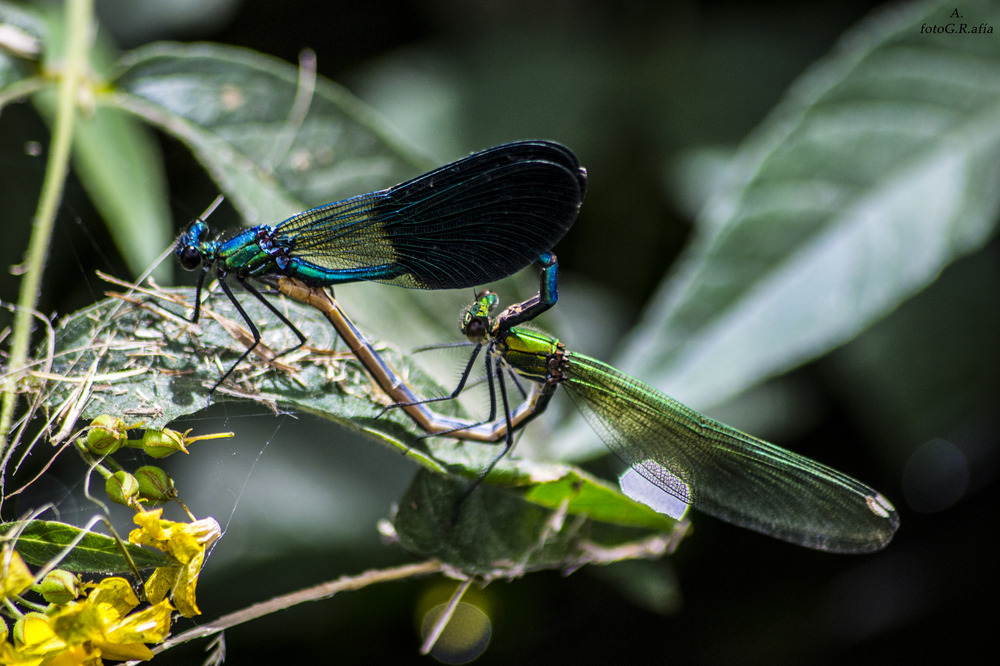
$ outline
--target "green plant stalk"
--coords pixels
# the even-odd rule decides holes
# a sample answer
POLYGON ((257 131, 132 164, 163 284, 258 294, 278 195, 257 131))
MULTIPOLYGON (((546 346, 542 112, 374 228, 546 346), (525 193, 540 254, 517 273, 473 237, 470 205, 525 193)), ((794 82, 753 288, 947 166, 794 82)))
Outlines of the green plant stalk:
POLYGON ((25 270, 12 335, 10 360, 7 375, 4 381, 0 417, 0 459, 4 454, 16 404, 15 386, 22 374, 27 357, 30 338, 32 313, 37 303, 55 218, 62 195, 68 166, 75 115, 75 100, 88 65, 88 38, 93 17, 93 0, 69 0, 66 5, 67 47, 58 90, 58 103, 55 123, 52 135, 52 145, 24 266, 25 270))

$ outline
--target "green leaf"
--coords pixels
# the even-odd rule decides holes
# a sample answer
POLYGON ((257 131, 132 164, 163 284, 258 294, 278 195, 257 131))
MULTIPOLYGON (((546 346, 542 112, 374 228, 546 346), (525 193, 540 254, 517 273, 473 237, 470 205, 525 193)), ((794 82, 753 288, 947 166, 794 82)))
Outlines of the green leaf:
MULTIPOLYGON (((488 579, 517 577, 528 571, 542 569, 572 569, 589 562, 605 563, 638 557, 657 557, 677 543, 672 538, 657 534, 650 536, 648 529, 614 526, 568 516, 558 508, 545 508, 526 500, 522 494, 484 484, 467 496, 468 483, 460 479, 433 474, 420 470, 401 500, 392 524, 402 546, 419 555, 438 559, 466 573, 488 579)), ((677 524, 664 518, 660 532, 670 532, 677 524)), ((683 532, 681 528, 676 534, 679 539, 683 532)))
POLYGON ((160 43, 134 51, 123 60, 114 83, 116 91, 111 102, 138 115, 186 143, 250 224, 275 222, 312 207, 392 185, 416 174, 424 164, 400 145, 373 112, 335 84, 319 78, 307 107, 295 105, 300 71, 285 62, 242 49, 209 44, 178 44, 160 43))
MULTIPOLYGON (((58 555, 60 551, 77 539, 81 539, 58 564, 59 568, 79 573, 124 573, 132 571, 117 540, 109 536, 91 532, 86 533, 78 527, 54 521, 34 520, 28 522, 20 532, 16 542, 16 549, 27 563, 37 566, 44 565, 58 555)), ((177 566, 177 561, 158 551, 145 549, 125 542, 124 547, 139 570, 167 566, 177 566)), ((5 523, 0 526, 0 531, 20 527, 20 523, 5 523)))
POLYGON ((536 463, 528 463, 531 474, 514 477, 508 487, 519 486, 524 500, 555 510, 564 508, 570 515, 581 515, 601 522, 640 527, 660 531, 668 531, 676 525, 677 521, 623 495, 619 489, 589 475, 574 467, 565 465, 540 465, 536 463))
MULTIPOLYGON (((758 131, 742 147, 733 160, 730 186, 703 210, 692 244, 671 279, 664 283, 621 353, 618 365, 701 410, 769 377, 816 357, 847 341, 935 279, 948 263, 981 246, 994 230, 1000 199, 1000 42, 992 35, 923 34, 920 26, 948 23, 952 5, 935 2, 897 6, 861 24, 845 36, 836 50, 804 74, 758 131)), ((962 10, 970 24, 1000 25, 1000 3, 975 3, 962 10)))

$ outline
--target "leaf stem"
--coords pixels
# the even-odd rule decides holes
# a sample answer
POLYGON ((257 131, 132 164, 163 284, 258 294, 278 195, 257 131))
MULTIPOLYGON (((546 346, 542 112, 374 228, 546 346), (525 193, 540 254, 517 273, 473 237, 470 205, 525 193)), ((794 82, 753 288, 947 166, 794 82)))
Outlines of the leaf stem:
POLYGON ((75 117, 75 103, 80 84, 88 69, 89 38, 93 16, 93 0, 69 0, 66 5, 67 49, 58 89, 58 106, 52 137, 52 144, 27 254, 18 307, 14 320, 9 367, 3 382, 2 403, 0 410, 0 459, 6 446, 16 404, 15 386, 22 375, 27 357, 31 330, 31 318, 37 304, 55 217, 62 195, 67 171, 75 117))

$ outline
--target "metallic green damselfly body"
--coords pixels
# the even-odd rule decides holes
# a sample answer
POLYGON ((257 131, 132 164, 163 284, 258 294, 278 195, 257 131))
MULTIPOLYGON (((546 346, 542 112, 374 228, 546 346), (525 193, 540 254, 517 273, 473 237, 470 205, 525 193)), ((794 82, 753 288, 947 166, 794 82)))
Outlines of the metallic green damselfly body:
POLYGON ((193 322, 199 320, 201 292, 205 278, 213 269, 222 289, 249 326, 254 342, 218 382, 224 381, 260 341, 259 331, 240 305, 227 281, 230 276, 268 307, 300 339, 294 350, 305 343, 305 336, 248 281, 252 278, 272 282, 282 277, 293 278, 315 287, 359 281, 373 281, 413 288, 438 289, 476 287, 511 275, 549 251, 565 235, 577 216, 586 187, 586 173, 571 150, 550 141, 519 141, 484 150, 391 188, 362 195, 309 210, 277 224, 257 226, 222 239, 208 240, 209 228, 203 220, 193 221, 177 241, 175 252, 185 269, 200 269, 193 322))
MULTIPOLYGON (((473 357, 484 348, 493 414, 498 402, 504 418, 490 431, 505 442, 504 454, 511 448, 513 430, 542 412, 560 385, 567 391, 588 422, 615 455, 658 492, 732 524, 799 545, 832 552, 863 553, 879 550, 890 542, 900 522, 894 507, 884 496, 867 485, 825 465, 782 448, 700 414, 650 386, 598 360, 567 350, 561 342, 543 333, 519 326, 537 314, 539 297, 512 306, 494 316, 499 300, 495 293, 484 290, 465 314, 461 330, 475 346, 473 357), (507 375, 512 372, 534 383, 530 413, 511 411, 506 388, 507 375)), ((542 288, 555 282, 555 257, 543 272, 542 288)), ((450 397, 456 396, 465 383, 472 366, 471 360, 457 390, 450 397)), ((462 438, 465 434, 458 429, 449 435, 462 438)))

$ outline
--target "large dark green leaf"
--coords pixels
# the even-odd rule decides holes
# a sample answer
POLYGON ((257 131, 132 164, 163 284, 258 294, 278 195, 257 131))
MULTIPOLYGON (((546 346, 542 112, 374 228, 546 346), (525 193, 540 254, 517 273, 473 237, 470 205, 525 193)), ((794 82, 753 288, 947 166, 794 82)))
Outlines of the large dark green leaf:
MULTIPOLYGON (((74 129, 72 158, 75 172, 108 226, 111 236, 134 275, 141 275, 173 240, 173 226, 167 203, 166 179, 159 150, 150 131, 132 116, 112 107, 99 106, 91 113, 78 119, 74 129)), ((55 96, 53 91, 44 91, 35 96, 36 107, 50 123, 55 113, 55 96)), ((163 264, 155 275, 161 278, 170 274, 171 266, 163 264)))
POLYGON ((922 25, 1000 25, 1000 3, 978 1, 962 7, 963 20, 949 18, 955 6, 940 1, 893 6, 849 32, 834 51, 802 75, 764 124, 746 141, 732 161, 729 185, 703 209, 693 241, 675 274, 663 284, 622 353, 619 365, 697 408, 705 409, 764 379, 817 356, 846 341, 931 282, 949 262, 979 247, 994 231, 1000 199, 1000 41, 992 34, 925 34, 922 25))
MULTIPOLYGON (((98 106, 92 115, 79 121, 74 133, 74 169, 108 226, 114 241, 134 275, 142 274, 173 240, 173 225, 169 209, 165 174, 161 155, 152 132, 134 118, 114 108, 98 106)), ((164 265, 155 275, 161 279, 171 274, 170 267, 164 265)))
MULTIPOLYGON (((214 297, 203 305, 200 325, 187 322, 194 293, 192 289, 174 289, 134 295, 129 302, 109 298, 64 318, 57 329, 57 348, 51 372, 65 378, 84 378, 93 366, 94 395, 81 415, 87 419, 105 413, 141 421, 151 427, 160 427, 179 417, 199 411, 209 404, 209 391, 236 360, 252 339, 237 311, 225 297, 214 297)), ((373 417, 383 405, 374 385, 348 352, 335 352, 335 333, 318 311, 282 298, 276 301, 319 352, 285 358, 279 370, 268 370, 260 356, 252 356, 234 373, 233 382, 216 390, 215 401, 242 399, 242 395, 273 408, 279 403, 322 411, 342 420, 365 416, 373 417)), ((240 302, 265 336, 261 354, 271 356, 292 346, 298 341, 262 304, 244 294, 240 302)), ((61 403, 79 383, 52 381, 46 398, 53 406, 61 403)), ((396 424, 409 420, 392 414, 380 420, 385 436, 401 445, 404 433, 396 424)), ((418 377, 413 380, 422 388, 441 389, 418 377)))
MULTIPOLYGON (((166 181, 161 157, 151 132, 132 116, 99 104, 83 105, 75 123, 73 152, 74 170, 106 222, 116 245, 135 274, 143 272, 168 244, 172 235, 172 224, 167 206, 166 181)), ((0 29, 15 49, 18 44, 31 44, 38 52, 14 51, 0 44, 0 96, 5 91, 16 99, 17 83, 31 84, 30 76, 44 83, 44 88, 32 97, 34 105, 51 127, 55 114, 55 77, 45 75, 39 61, 43 56, 47 68, 59 68, 64 58, 65 34, 64 13, 51 8, 38 14, 3 3, 0 7, 0 29)), ((99 78, 108 68, 114 49, 100 33, 88 54, 88 88, 81 92, 81 100, 87 100, 89 95, 101 100, 99 78)))

